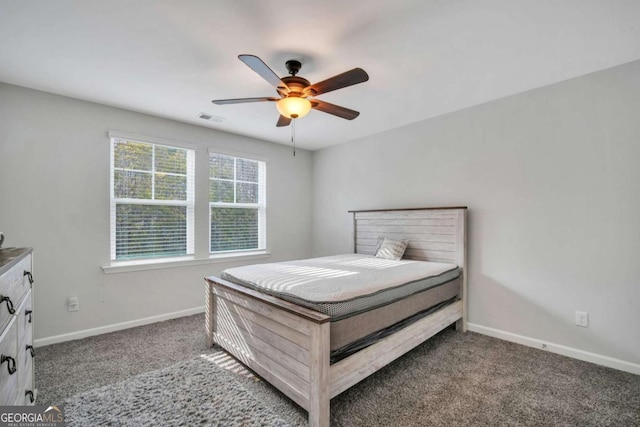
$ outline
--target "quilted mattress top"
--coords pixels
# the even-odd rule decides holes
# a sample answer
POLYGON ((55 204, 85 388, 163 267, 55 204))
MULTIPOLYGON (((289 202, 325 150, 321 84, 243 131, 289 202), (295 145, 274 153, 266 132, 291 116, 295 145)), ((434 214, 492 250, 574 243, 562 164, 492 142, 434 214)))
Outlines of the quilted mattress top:
POLYGON ((386 304, 457 278, 460 274, 460 268, 453 264, 408 260, 386 260, 369 255, 353 254, 339 255, 286 262, 259 264, 228 269, 220 275, 224 279, 302 305, 327 314, 335 320, 386 304))

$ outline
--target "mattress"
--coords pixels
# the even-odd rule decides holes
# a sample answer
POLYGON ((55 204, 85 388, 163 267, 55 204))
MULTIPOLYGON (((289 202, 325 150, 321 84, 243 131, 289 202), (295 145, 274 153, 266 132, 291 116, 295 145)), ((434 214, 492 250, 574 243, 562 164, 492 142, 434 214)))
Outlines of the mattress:
POLYGON ((221 278, 295 303, 329 315, 333 322, 386 305, 451 281, 459 277, 462 269, 453 264, 428 262, 411 260, 388 260, 360 254, 346 254, 333 256, 278 263, 260 264, 228 269, 222 273, 221 278))
POLYGON ((331 322, 330 327, 330 350, 334 352, 351 345, 366 337, 404 321, 410 317, 428 310, 446 301, 458 299, 461 295, 462 283, 462 276, 457 278, 384 305, 355 315, 331 322))

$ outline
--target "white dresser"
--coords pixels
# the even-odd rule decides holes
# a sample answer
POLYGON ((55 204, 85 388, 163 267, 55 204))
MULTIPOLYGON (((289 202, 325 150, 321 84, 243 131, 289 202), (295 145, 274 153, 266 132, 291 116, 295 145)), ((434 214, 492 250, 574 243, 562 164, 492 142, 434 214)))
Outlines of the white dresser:
POLYGON ((32 286, 33 282, 32 267, 32 250, 28 248, 7 248, 0 250, 0 405, 34 405, 36 397, 36 392, 34 380, 34 362, 35 352, 33 348, 33 301, 32 286))

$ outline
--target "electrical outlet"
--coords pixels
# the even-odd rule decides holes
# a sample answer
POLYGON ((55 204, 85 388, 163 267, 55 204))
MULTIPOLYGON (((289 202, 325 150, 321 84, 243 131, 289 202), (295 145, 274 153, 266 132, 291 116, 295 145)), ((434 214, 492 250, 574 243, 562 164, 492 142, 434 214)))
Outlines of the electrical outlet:
POLYGON ((68 311, 71 312, 75 311, 79 311, 79 298, 77 297, 69 297, 67 301, 68 311))
POLYGON ((578 326, 584 327, 588 327, 588 312, 576 311, 575 314, 575 324, 578 326))

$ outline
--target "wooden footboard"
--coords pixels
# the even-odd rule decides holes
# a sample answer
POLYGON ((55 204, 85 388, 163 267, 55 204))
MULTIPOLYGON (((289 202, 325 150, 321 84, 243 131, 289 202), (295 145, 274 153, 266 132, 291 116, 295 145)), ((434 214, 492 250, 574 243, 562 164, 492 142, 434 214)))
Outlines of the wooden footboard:
POLYGON ((314 426, 329 426, 329 316, 234 284, 215 277, 208 277, 206 281, 206 319, 207 343, 210 347, 215 342, 309 412, 309 425, 314 426))
POLYGON ((458 301, 422 319, 370 346, 330 366, 330 325, 328 316, 214 277, 207 277, 206 282, 206 325, 208 345, 218 344, 309 412, 309 426, 328 426, 330 399, 341 393, 463 317, 463 302, 458 301))

